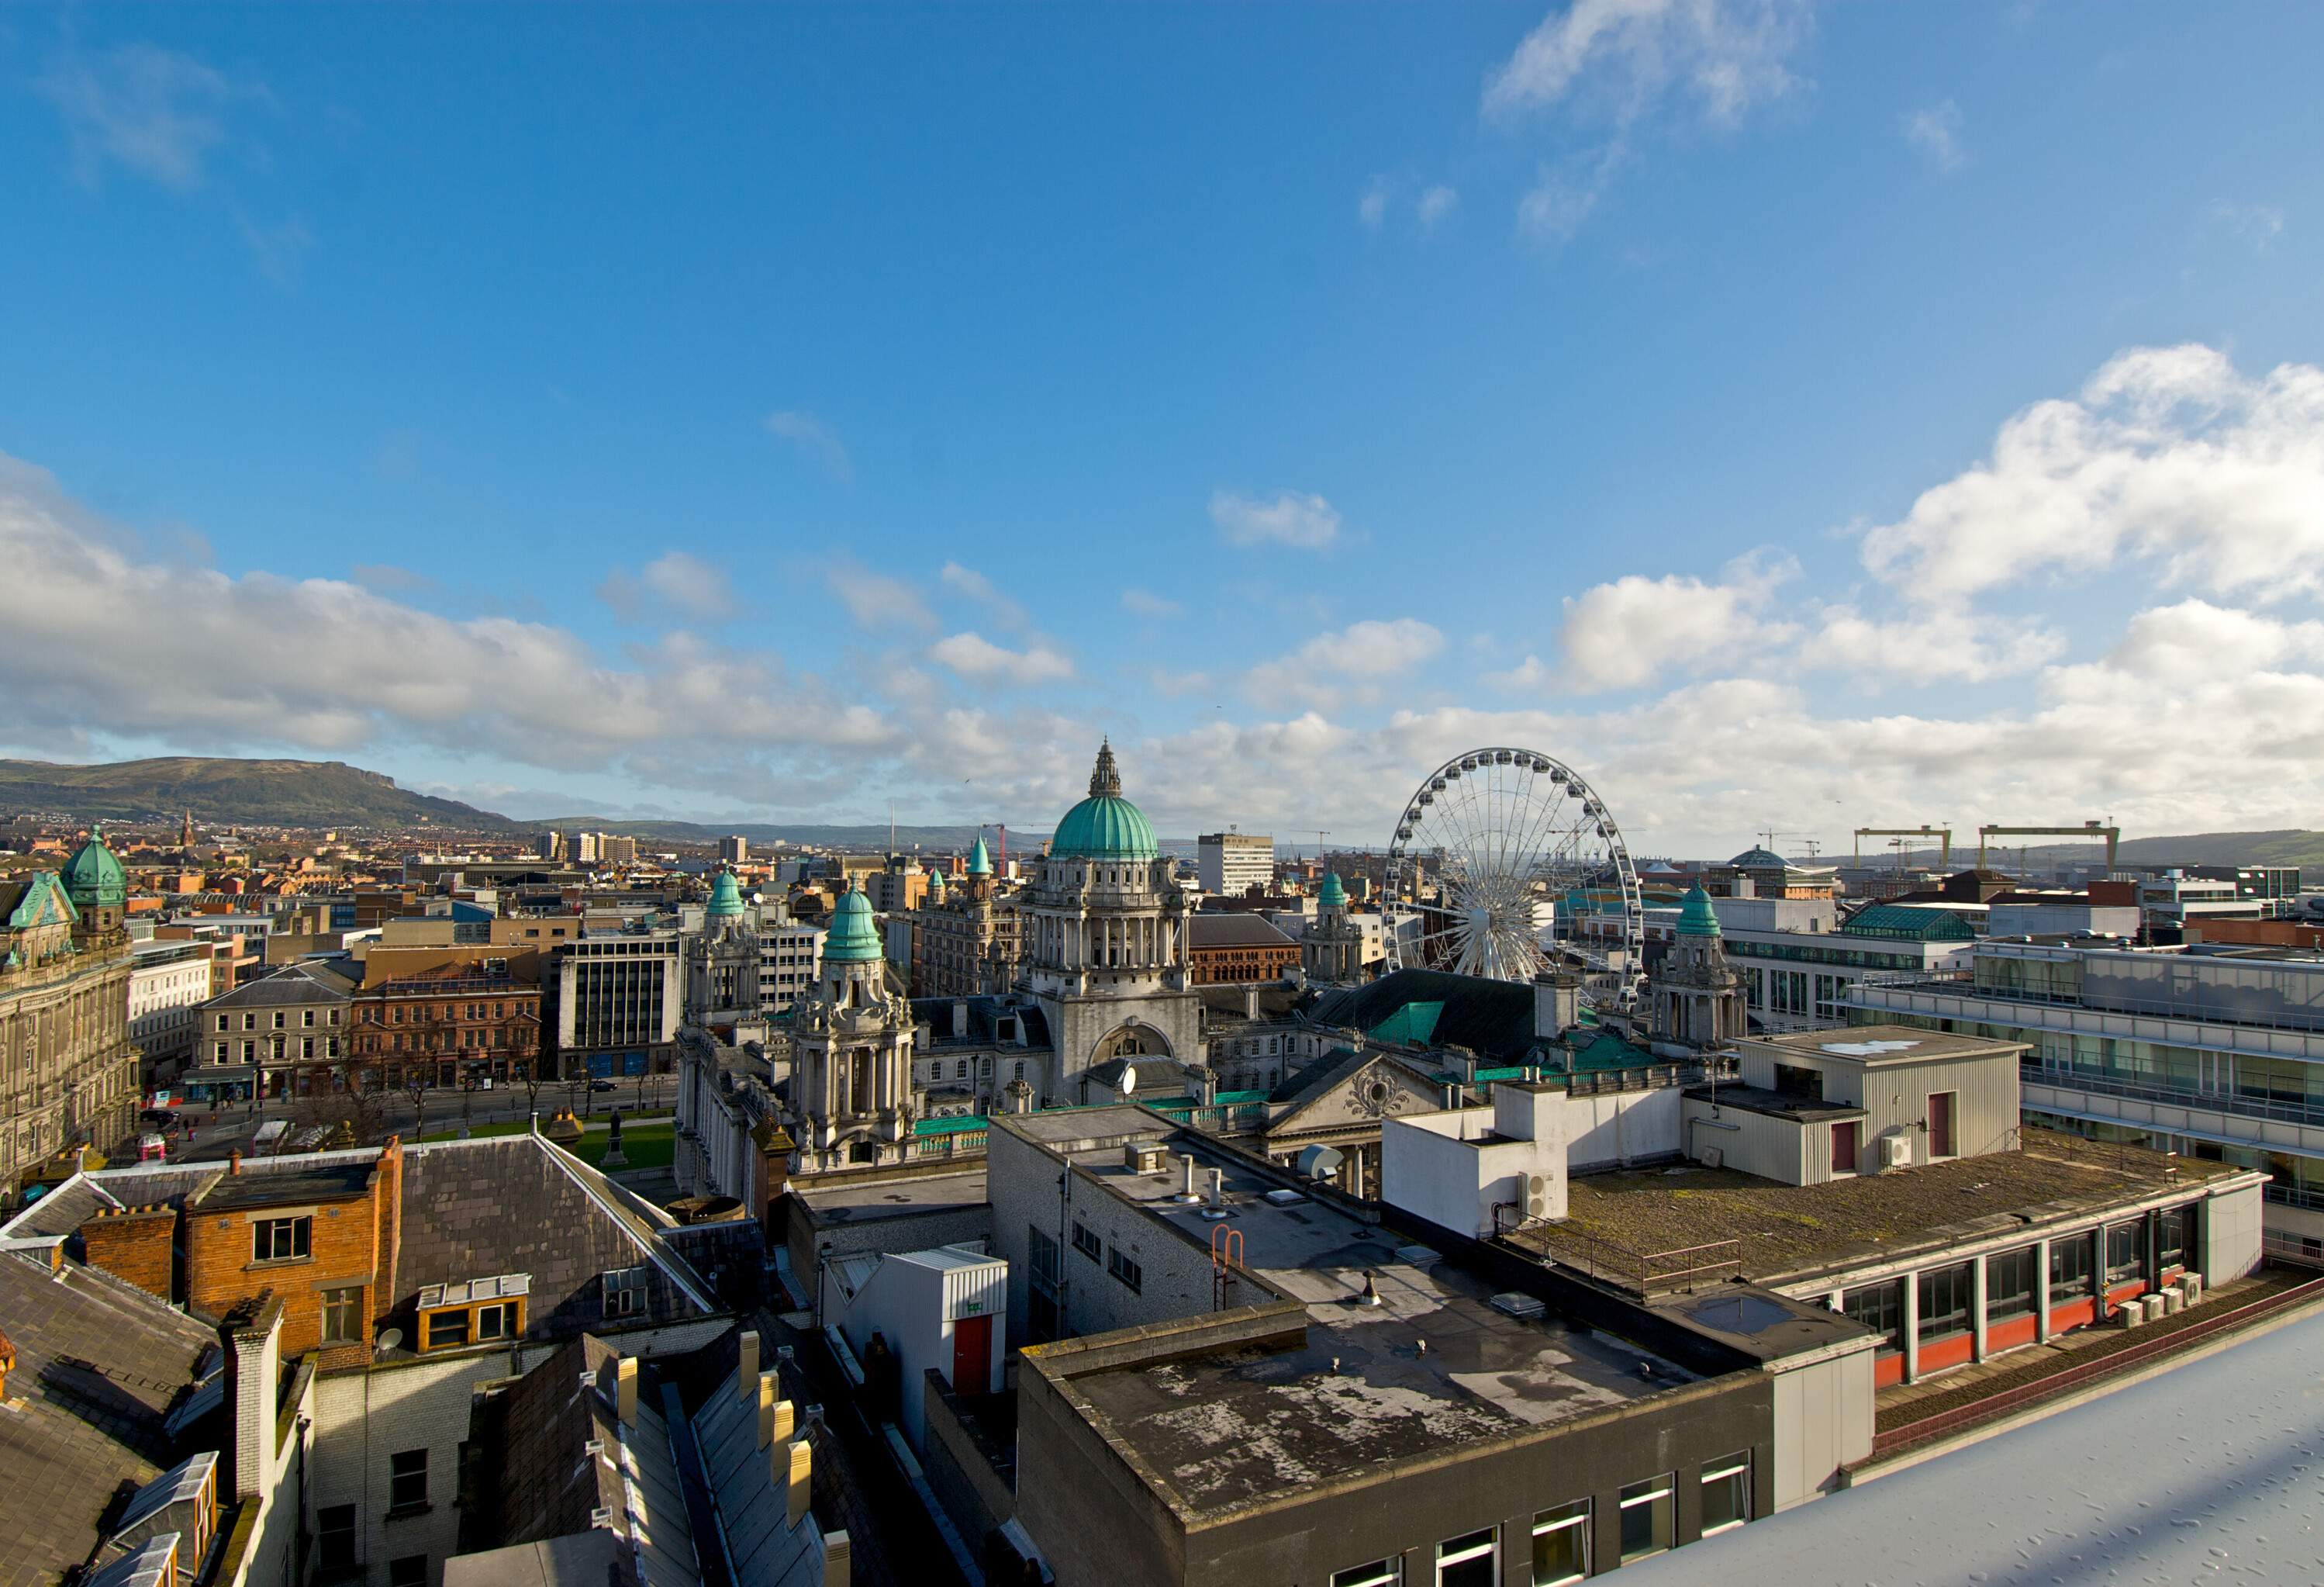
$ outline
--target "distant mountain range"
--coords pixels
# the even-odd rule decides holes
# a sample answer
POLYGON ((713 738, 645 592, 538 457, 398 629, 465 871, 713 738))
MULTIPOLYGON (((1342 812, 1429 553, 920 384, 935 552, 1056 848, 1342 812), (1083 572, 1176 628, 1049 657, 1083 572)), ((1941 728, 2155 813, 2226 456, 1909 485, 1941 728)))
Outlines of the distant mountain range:
POLYGON ((0 815, 60 812, 84 819, 173 824, 189 809, 199 824, 408 830, 429 827, 499 835, 524 830, 510 818, 462 803, 406 790, 384 775, 335 761, 170 757, 105 764, 72 765, 33 761, 0 760, 0 815))

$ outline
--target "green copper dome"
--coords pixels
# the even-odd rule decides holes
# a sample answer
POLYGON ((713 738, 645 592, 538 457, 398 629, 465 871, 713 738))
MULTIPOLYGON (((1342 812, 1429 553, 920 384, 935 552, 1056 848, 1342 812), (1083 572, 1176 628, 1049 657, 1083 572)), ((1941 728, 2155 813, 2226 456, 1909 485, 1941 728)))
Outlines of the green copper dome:
POLYGON ((738 883, 733 872, 722 871, 715 877, 706 911, 707 918, 715 918, 734 917, 742 914, 744 907, 738 883))
POLYGON ((851 888, 836 903, 821 955, 825 964, 878 962, 882 956, 881 940, 869 901, 861 891, 851 888))
POLYGON ((1122 797, 1120 780, 1109 743, 1102 745, 1090 783, 1090 797, 1073 807, 1060 822, 1053 837, 1051 856, 1106 861, 1150 862, 1158 856, 1158 847, 1152 827, 1140 809, 1122 797))
POLYGON ((1685 896, 1676 928, 1678 935, 1696 937, 1719 937, 1722 932, 1710 896, 1699 882, 1685 896))
POLYGON ((102 840, 100 828, 93 824, 88 840, 73 854, 60 872, 60 879, 72 902, 80 909, 126 905, 126 877, 122 864, 102 840))
POLYGON ((973 876, 991 876, 993 872, 993 865, 991 853, 981 834, 975 838, 969 854, 966 868, 967 874, 973 876))
POLYGON ((1326 874, 1318 899, 1319 906, 1323 909, 1345 909, 1348 900, 1342 879, 1335 871, 1326 874))
POLYGON ((929 903, 939 903, 943 900, 946 887, 944 873, 940 871, 932 871, 929 875, 927 895, 929 903))

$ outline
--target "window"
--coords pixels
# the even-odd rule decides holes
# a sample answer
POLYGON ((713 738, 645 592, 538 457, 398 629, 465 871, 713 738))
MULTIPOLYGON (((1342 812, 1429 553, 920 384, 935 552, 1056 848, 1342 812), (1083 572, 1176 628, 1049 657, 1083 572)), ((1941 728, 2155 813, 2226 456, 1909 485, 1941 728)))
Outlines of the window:
POLYGON ((392 1453, 390 1463, 389 1514, 408 1513, 426 1508, 429 1502, 428 1483, 429 1452, 425 1447, 392 1453))
POLYGON ((1399 1556, 1377 1561, 1334 1573, 1331 1579, 1332 1587, 1398 1587, 1402 1581, 1402 1562, 1399 1556))
POLYGON ((356 1564, 357 1507, 352 1504, 322 1507, 318 1512, 318 1568, 324 1573, 351 1570, 356 1564))
POLYGON ((2090 1291, 2093 1274, 2093 1242, 2089 1233, 2058 1238, 2052 1242, 2050 1283, 2053 1301, 2061 1296, 2088 1295, 2090 1291))
POLYGON ((479 1341, 498 1340, 512 1337, 516 1331, 517 1309, 515 1303, 509 1302, 480 1307, 475 1315, 475 1336, 479 1341))
POLYGON ((273 1011, 272 1018, 272 1028, 276 1030, 281 1030, 286 1029, 286 1015, 284 1011, 279 1010, 273 1011))
POLYGON ((456 1309, 428 1314, 423 1319, 426 1331, 425 1349, 431 1351, 462 1346, 468 1343, 470 1328, 468 1313, 465 1310, 456 1309))
POLYGON ((1142 1272, 1139 1263, 1117 1247, 1109 1250, 1108 1272, 1134 1293, 1141 1292, 1142 1272))
POLYGON ((2157 1260, 2159 1268, 2185 1267, 2190 1261, 2190 1235, 2192 1226, 2192 1209, 2187 1205, 2164 1210, 2159 1214, 2157 1228, 2157 1260))
POLYGON ((1094 1232, 1077 1221, 1074 1224, 1072 1232, 1072 1242, 1075 1250, 1094 1260, 1102 1256, 1102 1241, 1094 1232))
POLYGON ((1892 1351, 1901 1347, 1902 1307, 1901 1281, 1893 1279, 1843 1292, 1842 1311, 1848 1317, 1870 1328, 1882 1336, 1884 1349, 1892 1351))
POLYGON ((1705 1464, 1702 1474, 1702 1507, 1700 1536, 1705 1536, 1744 1525, 1750 1518, 1750 1454, 1746 1451, 1705 1464))
POLYGON ((1918 1333, 1923 1343, 1967 1332, 1970 1326, 1972 1264, 1965 1263, 1922 1271, 1918 1278, 1919 1301, 1918 1333))
POLYGON ((1667 1474, 1624 1486, 1619 1494, 1621 1560, 1625 1564, 1670 1549, 1673 1539, 1673 1478, 1667 1474))
POLYGON ((602 1279, 601 1313, 607 1319, 627 1317, 641 1315, 646 1310, 648 1269, 641 1266, 605 1273, 602 1279))
POLYGON ((2144 1269, 2146 1228, 2143 1222, 2112 1225, 2106 1230, 2107 1254, 2107 1278, 2109 1285, 2123 1283, 2143 1278, 2144 1269))
POLYGON ((2034 1311, 2037 1248, 2027 1247, 1987 1257, 1987 1321, 1997 1322, 2030 1314, 2034 1311))
POLYGON ((1556 1587, 1583 1580, 1589 1573, 1591 1502, 1586 1499, 1537 1513, 1533 1527, 1533 1559, 1532 1587, 1556 1587))
POLYGON ((310 1255, 311 1217, 260 1220, 253 1225, 254 1261, 304 1259, 310 1255))
POLYGON ((322 1290, 322 1324, 321 1342, 326 1345, 360 1342, 362 1336, 361 1303, 362 1290, 360 1287, 351 1287, 322 1290))
POLYGON ((391 1561, 389 1567, 389 1587, 428 1587, 429 1576, 428 1556, 424 1554, 400 1557, 391 1561))
POLYGON ((217 1016, 217 1029, 220 1032, 227 1031, 230 1027, 230 1016, 222 1013, 217 1016))
POLYGON ((316 1023, 314 1010, 310 1009, 302 1011, 302 1029, 313 1029, 316 1023))
POLYGON ((1436 1582, 1439 1587, 1494 1587, 1499 1574, 1497 1564, 1498 1545, 1497 1528, 1489 1527, 1440 1543, 1436 1552, 1436 1582))

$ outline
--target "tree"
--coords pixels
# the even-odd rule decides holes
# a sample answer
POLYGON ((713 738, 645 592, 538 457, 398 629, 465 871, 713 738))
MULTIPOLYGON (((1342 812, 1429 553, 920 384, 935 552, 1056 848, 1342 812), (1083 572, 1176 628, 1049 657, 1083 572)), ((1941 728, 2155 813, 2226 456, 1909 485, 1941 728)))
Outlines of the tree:
POLYGON ((545 1078, 535 1072, 539 1066, 535 1062, 526 1061, 516 1066, 517 1079, 526 1092, 528 1114, 537 1118, 540 1093, 547 1083, 545 1078))
POLYGON ((411 1103, 414 1114, 413 1137, 415 1141, 425 1136, 424 1122, 426 1102, 429 1089, 427 1070, 423 1065, 413 1064, 406 1066, 402 1083, 411 1103))
POLYGON ((325 1143, 371 1148, 383 1142, 392 1130, 382 1093, 375 1084, 367 1084, 368 1073, 352 1063, 333 1065, 329 1072, 338 1084, 335 1090, 312 1091, 296 1102, 291 1113, 291 1130, 278 1142, 277 1151, 293 1137, 316 1129, 325 1132, 325 1143))

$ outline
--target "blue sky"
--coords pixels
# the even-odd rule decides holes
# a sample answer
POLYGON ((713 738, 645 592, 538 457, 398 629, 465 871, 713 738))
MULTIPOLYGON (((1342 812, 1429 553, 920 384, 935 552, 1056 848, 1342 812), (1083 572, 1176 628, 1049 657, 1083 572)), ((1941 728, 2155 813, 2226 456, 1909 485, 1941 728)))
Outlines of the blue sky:
POLYGON ((2319 14, 2309 9, 1588 0, 1561 6, 13 9, 0 23, 0 529, 23 575, 0 590, 0 739, 10 752, 70 760, 170 752, 339 757, 520 815, 594 809, 767 819, 1054 820, 1111 731, 1131 791, 1170 832, 1222 823, 1384 838, 1409 784, 1445 753, 1510 743, 1561 755, 1599 785, 1640 852, 1727 853, 1768 825, 1844 842, 1852 825, 2115 817, 2143 833, 2315 824, 2323 700, 2324 383, 2318 308, 2319 14))

